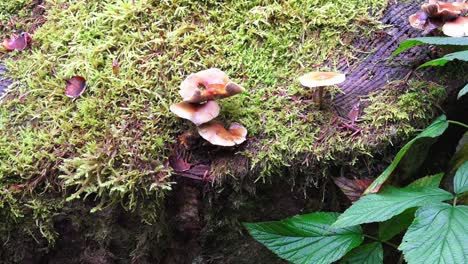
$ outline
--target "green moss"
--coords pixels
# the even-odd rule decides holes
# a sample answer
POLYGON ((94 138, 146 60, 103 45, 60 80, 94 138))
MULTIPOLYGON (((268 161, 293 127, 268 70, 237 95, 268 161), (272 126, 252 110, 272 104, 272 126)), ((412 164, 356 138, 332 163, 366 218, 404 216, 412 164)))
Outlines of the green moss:
POLYGON ((6 22, 12 17, 19 14, 20 10, 21 10, 32 1, 30 0, 7 0, 9 1, 4 1, 0 2, 0 23, 5 22, 6 22))
MULTIPOLYGON (((95 211, 113 203, 121 203, 125 208, 135 210, 149 223, 156 222, 162 210, 161 205, 173 182, 166 162, 177 136, 193 126, 169 112, 169 105, 180 100, 178 93, 179 84, 188 74, 211 67, 222 68, 235 80, 247 88, 247 92, 221 101, 221 119, 226 122, 240 122, 249 129, 249 140, 237 153, 243 172, 265 181, 286 171, 296 170, 303 173, 320 163, 323 168, 339 162, 340 157, 352 154, 350 165, 363 155, 370 155, 372 147, 394 135, 385 125, 391 124, 399 135, 413 133, 412 122, 425 123, 432 115, 432 104, 440 99, 440 94, 431 90, 411 88, 402 96, 389 92, 369 96, 369 106, 359 124, 363 129, 364 136, 352 137, 349 131, 339 130, 333 110, 318 111, 314 105, 304 102, 310 98, 310 93, 302 89, 296 80, 297 76, 312 70, 333 70, 336 60, 352 53, 350 42, 361 32, 372 32, 376 25, 365 27, 358 21, 368 21, 384 7, 385 0, 343 1, 321 0, 257 1, 207 1, 103 0, 78 1, 50 0, 47 21, 33 36, 33 48, 5 61, 13 78, 18 80, 0 106, 0 191, 12 199, 21 194, 11 194, 11 186, 26 185, 23 201, 6 204, 13 219, 33 208, 38 220, 59 211, 63 203, 79 198, 96 201, 95 211), (64 95, 65 79, 74 75, 82 75, 87 79, 88 87, 82 97, 72 101, 64 95), (39 193, 65 194, 51 207, 47 207, 33 195, 39 193), (112 71, 113 59, 119 60, 120 72, 116 77, 112 71), (327 60, 330 68, 316 67, 327 60), (422 104, 417 101, 422 95, 426 98, 422 104), (377 113, 385 118, 373 117, 377 113)), ((215 160, 213 170, 219 175, 239 175, 238 171, 221 160, 215 160)), ((323 170, 316 170, 307 181, 327 173, 323 170)), ((44 236, 53 238, 53 233, 44 232, 44 236)), ((46 227, 48 221, 39 220, 46 227)))

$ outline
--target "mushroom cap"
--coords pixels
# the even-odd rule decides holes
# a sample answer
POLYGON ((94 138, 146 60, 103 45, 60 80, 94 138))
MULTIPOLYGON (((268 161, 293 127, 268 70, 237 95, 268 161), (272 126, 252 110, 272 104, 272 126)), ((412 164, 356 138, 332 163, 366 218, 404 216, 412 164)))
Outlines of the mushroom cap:
POLYGON ((215 118, 219 115, 220 109, 219 105, 214 101, 209 101, 204 104, 193 104, 185 102, 174 104, 170 106, 170 110, 175 114, 180 117, 184 119, 190 120, 192 122, 197 126, 208 122, 215 118))
POLYGON ((468 35, 468 17, 459 17, 453 21, 447 22, 446 22, 442 28, 443 33, 448 36, 453 37, 467 37, 468 35))
POLYGON ((437 2, 433 1, 426 4, 421 5, 421 10, 427 14, 431 18, 439 18, 445 21, 454 19, 459 16, 468 11, 468 3, 453 2, 455 3, 437 2))
POLYGON ((241 125, 237 123, 232 123, 227 131, 223 124, 218 122, 209 122, 198 127, 198 132, 200 136, 209 142, 214 145, 223 146, 233 146, 238 145, 242 143, 246 140, 247 133, 247 129, 241 125))
POLYGON ((86 80, 81 76, 73 76, 73 77, 65 81, 67 82, 66 86, 65 95, 68 97, 72 98, 76 98, 80 96, 85 91, 86 87, 86 80))
POLYGON ((309 88, 327 86, 335 85, 344 82, 346 78, 344 74, 337 73, 333 72, 311 72, 299 77, 299 79, 300 83, 304 86, 309 88))
POLYGON ((418 11, 418 12, 414 14, 409 16, 409 22, 412 27, 418 29, 422 30, 424 29, 429 17, 428 16, 425 12, 421 11, 418 11))
POLYGON ((215 99, 228 97, 243 92, 245 89, 239 85, 231 82, 227 74, 216 68, 210 68, 212 69, 205 70, 189 75, 181 84, 179 92, 185 102, 198 103, 215 99))

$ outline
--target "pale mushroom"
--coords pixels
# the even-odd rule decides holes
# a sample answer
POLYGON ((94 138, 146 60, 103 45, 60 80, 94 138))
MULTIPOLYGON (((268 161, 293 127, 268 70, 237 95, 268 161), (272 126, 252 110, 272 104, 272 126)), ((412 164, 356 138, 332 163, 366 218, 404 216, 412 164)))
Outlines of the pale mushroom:
POLYGON ((242 143, 246 140, 247 133, 247 129, 241 125, 237 123, 232 123, 227 131, 223 124, 218 122, 209 122, 198 127, 198 132, 200 136, 209 142, 214 145, 223 146, 233 146, 238 145, 242 143))
POLYGON ((219 105, 214 101, 209 101, 204 104, 194 104, 183 102, 171 105, 170 110, 175 114, 180 117, 191 121, 197 126, 208 122, 215 118, 219 115, 220 109, 219 105))
POLYGON ((443 27, 442 28, 443 33, 448 36, 453 37, 467 37, 468 35, 468 17, 459 17, 453 21, 445 23, 443 27))
POLYGON ((318 101, 319 109, 323 108, 322 107, 322 102, 324 90, 324 87, 338 84, 344 82, 346 78, 344 74, 337 73, 333 72, 311 72, 299 77, 299 82, 304 86, 309 88, 313 88, 318 87, 318 101))
POLYGON ((231 81, 226 73, 216 68, 210 68, 212 69, 205 70, 189 75, 181 84, 179 92, 185 102, 194 103, 198 103, 210 100, 224 98, 235 95, 244 91, 245 89, 239 85, 231 81))

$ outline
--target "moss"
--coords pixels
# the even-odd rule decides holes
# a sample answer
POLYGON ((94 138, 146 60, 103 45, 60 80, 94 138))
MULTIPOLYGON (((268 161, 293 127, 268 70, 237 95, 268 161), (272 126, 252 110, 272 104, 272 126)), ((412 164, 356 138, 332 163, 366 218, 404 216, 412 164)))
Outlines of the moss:
MULTIPOLYGON (((338 59, 352 54, 351 40, 362 32, 372 32, 378 25, 363 26, 359 21, 371 21, 387 3, 381 0, 347 1, 317 0, 261 1, 207 1, 103 0, 78 1, 48 0, 47 23, 35 32, 33 48, 5 61, 11 74, 17 81, 0 105, 0 189, 12 199, 24 194, 21 201, 7 206, 14 220, 16 212, 24 213, 32 207, 40 219, 60 211, 61 206, 76 199, 93 201, 94 212, 114 203, 121 203, 124 208, 137 211, 146 223, 154 223, 164 214, 162 204, 173 182, 167 160, 178 135, 191 128, 189 124, 170 113, 168 107, 179 100, 178 89, 180 82, 190 73, 211 67, 219 67, 249 90, 243 94, 221 101, 221 119, 227 123, 237 121, 249 129, 249 143, 228 153, 239 159, 236 168, 220 158, 213 160, 213 171, 219 176, 249 174, 259 181, 268 181, 274 176, 293 171, 304 173, 320 164, 319 170, 302 180, 308 185, 327 173, 326 168, 340 163, 340 157, 352 154, 350 165, 363 155, 370 155, 373 146, 389 138, 392 132, 384 124, 392 124, 396 131, 408 135, 412 132, 412 122, 425 123, 431 116, 432 104, 440 99, 439 94, 423 89, 409 89, 405 97, 389 92, 368 97, 369 106, 359 125, 363 128, 363 136, 352 137, 350 132, 339 129, 339 119, 331 108, 318 112, 315 106, 307 102, 311 92, 304 91, 295 78, 310 70, 333 70, 338 59), (72 100, 64 96, 64 80, 74 75, 83 75, 89 86, 82 97, 72 100), (62 197, 50 207, 44 207, 44 202, 35 199, 38 192, 62 197), (120 72, 117 76, 112 73, 112 61, 119 60, 120 72), (11 194, 11 188, 21 185, 26 190, 11 194), (385 111, 384 119, 374 119, 373 114, 385 111), (390 108, 380 102, 384 99, 398 107, 390 108), (428 96, 425 104, 416 102, 423 95, 428 96), (321 67, 326 60, 328 67, 321 67), (382 135, 377 141, 374 135, 382 135), (403 112, 395 113, 401 107, 403 112)), ((47 237, 53 238, 53 233, 43 233, 47 237)), ((39 220, 47 227, 48 221, 39 220)), ((288 174, 287 180, 295 180, 288 174)))
POLYGON ((10 0, 6 1, 2 1, 0 4, 0 23, 5 23, 12 17, 18 14, 27 4, 31 2, 31 0, 10 0))

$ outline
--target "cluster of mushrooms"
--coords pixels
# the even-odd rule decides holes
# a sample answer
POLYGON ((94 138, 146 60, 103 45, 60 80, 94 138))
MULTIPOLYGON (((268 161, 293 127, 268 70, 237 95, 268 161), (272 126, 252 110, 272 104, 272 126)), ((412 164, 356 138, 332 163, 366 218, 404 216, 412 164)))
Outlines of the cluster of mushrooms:
POLYGON ((468 3, 462 2, 452 2, 452 3, 430 0, 429 2, 421 6, 421 10, 409 17, 409 21, 411 26, 416 29, 423 30, 423 34, 427 34, 437 28, 441 27, 444 34, 451 37, 463 37, 468 36, 468 17, 464 16, 468 13, 468 3))
POLYGON ((200 136, 212 144, 220 146, 234 146, 243 143, 246 139, 247 133, 247 129, 238 123, 232 123, 227 130, 222 123, 214 120, 220 113, 220 108, 215 99, 220 99, 232 96, 242 92, 246 89, 231 81, 226 73, 216 68, 210 69, 201 71, 190 75, 181 83, 179 94, 184 98, 182 102, 171 105, 170 110, 179 117, 189 120, 196 125, 200 136))

